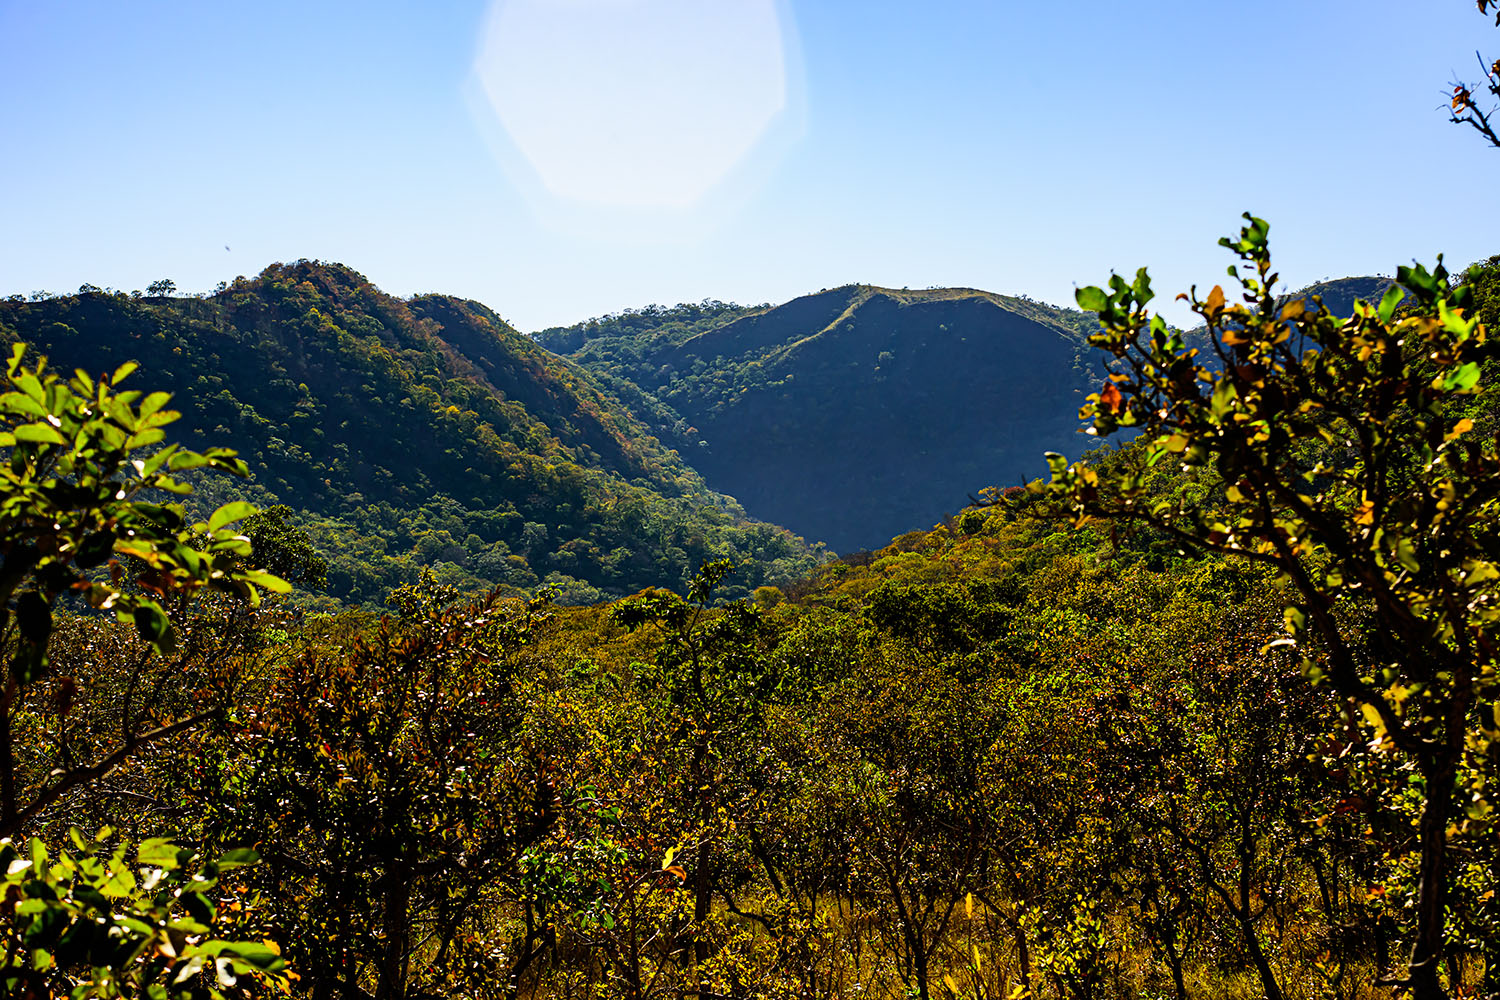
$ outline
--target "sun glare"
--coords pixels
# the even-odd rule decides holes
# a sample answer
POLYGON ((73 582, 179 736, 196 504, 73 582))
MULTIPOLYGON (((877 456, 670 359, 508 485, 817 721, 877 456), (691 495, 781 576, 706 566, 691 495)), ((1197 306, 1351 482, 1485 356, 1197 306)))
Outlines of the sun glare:
POLYGON ((552 194, 578 202, 631 208, 692 206, 751 153, 787 104, 786 52, 775 0, 497 0, 480 46, 476 71, 484 95, 512 143, 552 194))

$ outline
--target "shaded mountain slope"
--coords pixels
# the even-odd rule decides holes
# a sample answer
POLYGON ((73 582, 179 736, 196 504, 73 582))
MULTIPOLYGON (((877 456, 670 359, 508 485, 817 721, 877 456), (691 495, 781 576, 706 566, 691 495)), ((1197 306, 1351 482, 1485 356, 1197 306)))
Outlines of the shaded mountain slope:
POLYGON ((51 356, 57 367, 103 370, 129 359, 141 362, 140 386, 170 390, 185 418, 176 426, 189 445, 228 444, 241 450, 264 493, 302 510, 334 562, 330 577, 337 596, 368 601, 429 565, 457 583, 529 586, 548 579, 575 600, 628 592, 650 585, 679 586, 701 560, 724 554, 755 564, 738 582, 748 588, 812 564, 807 545, 779 528, 750 522, 733 502, 708 490, 700 476, 579 369, 539 348, 481 304, 432 294, 405 301, 383 294, 358 274, 342 266, 300 262, 277 266, 202 298, 136 298, 94 290, 35 302, 0 301, 0 329, 51 356))
POLYGON ((1363 300, 1371 304, 1377 304, 1385 292, 1394 282, 1392 278, 1375 276, 1355 276, 1318 282, 1288 295, 1287 299, 1299 298, 1305 300, 1310 307, 1313 297, 1319 298, 1325 308, 1335 316, 1346 317, 1353 315, 1354 301, 1363 300))
POLYGON ((1085 394, 1097 387, 1101 372, 1082 336, 1089 318, 1080 313, 971 289, 909 290, 850 285, 805 296, 778 307, 751 311, 688 337, 637 335, 586 340, 571 357, 606 378, 629 380, 685 423, 674 439, 660 417, 645 417, 679 446, 714 489, 730 493, 750 510, 843 551, 878 546, 899 533, 931 523, 934 513, 961 508, 969 494, 989 485, 1029 479, 1045 472, 1044 451, 1082 451, 1076 414, 1085 394))

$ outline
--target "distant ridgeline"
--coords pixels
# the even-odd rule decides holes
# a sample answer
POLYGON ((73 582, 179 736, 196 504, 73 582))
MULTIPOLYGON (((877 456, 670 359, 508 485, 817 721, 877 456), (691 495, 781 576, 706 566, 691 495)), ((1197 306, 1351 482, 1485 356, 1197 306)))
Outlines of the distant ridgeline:
POLYGON ((1286 296, 1286 300, 1301 298, 1310 309, 1314 297, 1320 299, 1324 308, 1334 316, 1347 317, 1353 314, 1355 300, 1363 300, 1371 304, 1377 304, 1394 280, 1388 277, 1370 276, 1361 276, 1330 280, 1319 282, 1286 296))
MULTIPOLYGON (((1098 323, 1092 314, 971 289, 898 290, 853 284, 802 297, 779 306, 739 307, 718 302, 634 310, 533 334, 537 342, 590 370, 661 438, 680 450, 714 489, 735 496, 749 511, 844 552, 877 547, 963 507, 984 486, 1010 486, 1044 475, 1046 450, 1077 457, 1092 444, 1078 433, 1077 408, 1104 379, 1103 357, 1086 343, 1098 323)), ((1319 297, 1334 314, 1350 315, 1356 298, 1377 302, 1391 279, 1361 276, 1319 283, 1287 297, 1319 297)))
MULTIPOLYGON (((1080 455, 1091 442, 1078 434, 1077 408, 1105 377, 1101 356, 1085 343, 1093 315, 971 289, 896 290, 857 285, 828 290, 773 307, 715 302, 634 310, 525 337, 480 303, 439 295, 394 299, 343 266, 297 261, 200 297, 134 296, 86 287, 78 295, 0 300, 0 340, 25 340, 62 370, 108 371, 127 359, 140 362, 137 388, 170 391, 184 418, 172 428, 188 446, 232 445, 252 466, 252 482, 200 482, 195 499, 209 505, 240 497, 289 504, 330 562, 330 595, 369 602, 428 568, 461 587, 555 585, 563 602, 584 603, 657 585, 680 589, 702 563, 723 555, 742 565, 720 594, 730 598, 804 576, 822 557, 809 538, 843 552, 874 548, 962 508, 979 489, 1022 483, 1045 473, 1044 451, 1080 455)), ((1311 287, 1329 309, 1347 315, 1356 297, 1377 301, 1389 279, 1354 278, 1311 287)))
POLYGON ((960 510, 980 488, 1028 481, 1045 473, 1044 451, 1078 454, 1089 445, 1078 433, 1077 409, 1104 376, 1099 356, 1085 341, 1092 315, 971 289, 898 290, 856 285, 811 294, 776 307, 735 308, 716 303, 639 311, 539 333, 535 339, 601 377, 663 438, 677 446, 714 488, 734 496, 750 511, 845 552, 882 546, 896 535, 931 524, 944 513, 960 510), (636 396, 620 390, 621 382, 636 386, 636 396))
POLYGON ((401 300, 380 292, 360 275, 342 266, 302 262, 272 267, 203 298, 138 297, 96 290, 36 301, 0 300, 0 338, 29 342, 59 369, 102 372, 130 359, 143 366, 130 384, 145 390, 167 389, 184 418, 172 428, 189 446, 228 445, 237 448, 253 469, 254 483, 209 484, 206 492, 278 500, 304 512, 303 523, 330 560, 330 592, 338 598, 371 601, 430 566, 445 580, 464 586, 557 584, 564 600, 589 601, 654 585, 680 588, 703 561, 723 555, 747 565, 732 581, 736 593, 801 576, 817 562, 813 549, 784 529, 749 520, 734 500, 708 489, 701 476, 581 369, 545 351, 480 304, 437 294, 401 300))

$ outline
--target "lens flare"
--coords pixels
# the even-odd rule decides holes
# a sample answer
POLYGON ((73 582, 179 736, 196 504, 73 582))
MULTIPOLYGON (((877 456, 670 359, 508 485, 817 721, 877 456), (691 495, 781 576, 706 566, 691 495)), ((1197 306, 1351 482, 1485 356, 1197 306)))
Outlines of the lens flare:
POLYGON ((578 202, 621 207, 686 207, 700 200, 753 150, 787 106, 786 46, 775 0, 500 0, 492 10, 474 69, 483 94, 512 143, 551 194, 578 202))

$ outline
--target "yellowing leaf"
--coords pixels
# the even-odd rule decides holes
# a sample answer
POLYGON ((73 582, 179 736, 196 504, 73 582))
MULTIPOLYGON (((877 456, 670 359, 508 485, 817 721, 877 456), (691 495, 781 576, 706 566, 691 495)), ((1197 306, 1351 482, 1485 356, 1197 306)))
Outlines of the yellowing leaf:
POLYGON ((1225 305, 1225 294, 1221 286, 1215 285, 1208 295, 1204 302, 1205 311, 1210 314, 1216 314, 1222 311, 1225 305))

